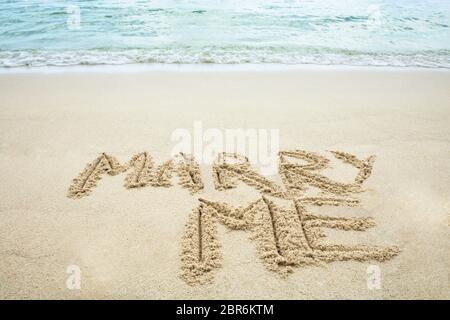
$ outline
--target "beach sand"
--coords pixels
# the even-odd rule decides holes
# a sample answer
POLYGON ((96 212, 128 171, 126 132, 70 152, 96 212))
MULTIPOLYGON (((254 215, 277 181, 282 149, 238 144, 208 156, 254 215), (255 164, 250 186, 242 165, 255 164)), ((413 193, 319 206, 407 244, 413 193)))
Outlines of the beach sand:
MULTIPOLYGON (((450 129, 450 72, 442 70, 355 68, 304 68, 276 70, 171 70, 74 72, 7 72, 0 74, 0 179, 0 297, 7 299, 37 298, 76 299, 82 298, 179 299, 449 299, 450 129), (295 266, 288 275, 279 272, 261 257, 260 244, 249 229, 233 230, 225 224, 205 220, 204 233, 213 228, 216 235, 204 238, 204 260, 213 257, 220 246, 220 267, 213 266, 213 272, 204 283, 189 283, 181 256, 194 247, 191 231, 196 233, 199 198, 244 207, 257 200, 258 207, 280 200, 269 197, 262 201, 261 192, 245 183, 233 189, 216 191, 212 165, 201 163, 198 169, 204 187, 199 193, 196 186, 179 185, 174 178, 172 187, 134 186, 135 178, 118 169, 115 176, 103 175, 89 195, 74 199, 67 196, 73 179, 104 152, 123 166, 135 155, 146 151, 158 165, 169 159, 174 145, 171 135, 177 127, 192 130, 194 121, 201 121, 203 128, 232 129, 242 128, 279 129, 280 150, 304 150, 318 153, 331 161, 323 175, 342 182, 354 178, 355 171, 327 151, 347 152, 363 160, 375 155, 371 174, 364 182, 360 206, 323 206, 311 208, 313 214, 359 218, 369 217, 373 227, 363 232, 324 228, 326 243, 399 248, 385 261, 341 261, 295 266), (68 268, 81 270, 81 289, 70 290, 68 268), (381 273, 380 290, 367 285, 373 271, 381 273)), ((283 199, 279 206, 289 206, 289 200, 283 199)), ((209 217, 212 212, 205 209, 202 216, 209 217)), ((269 177, 279 184, 279 176, 269 177)))

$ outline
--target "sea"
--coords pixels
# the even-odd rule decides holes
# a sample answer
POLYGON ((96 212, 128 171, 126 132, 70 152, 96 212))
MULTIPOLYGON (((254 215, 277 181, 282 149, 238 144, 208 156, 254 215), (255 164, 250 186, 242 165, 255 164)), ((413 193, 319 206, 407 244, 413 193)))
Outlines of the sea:
POLYGON ((382 66, 405 67, 450 68, 450 0, 226 0, 194 0, 190 1, 174 0, 81 0, 77 1, 39 0, 0 0, 0 68, 55 66, 145 64, 256 64, 382 66))

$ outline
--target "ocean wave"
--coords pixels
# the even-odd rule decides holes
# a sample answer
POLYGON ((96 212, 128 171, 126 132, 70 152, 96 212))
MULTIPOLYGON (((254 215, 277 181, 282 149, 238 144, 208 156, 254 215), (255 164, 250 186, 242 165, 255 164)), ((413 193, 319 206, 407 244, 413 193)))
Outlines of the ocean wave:
POLYGON ((367 52, 337 49, 323 48, 293 49, 276 47, 260 48, 243 47, 239 48, 208 48, 188 48, 140 49, 121 49, 113 50, 103 49, 81 50, 0 50, 0 68, 24 67, 59 66, 91 65, 150 64, 154 63, 175 64, 286 64, 290 65, 301 64, 334 65, 367 66, 417 67, 434 68, 450 68, 450 50, 426 51, 406 53, 386 52, 367 52))

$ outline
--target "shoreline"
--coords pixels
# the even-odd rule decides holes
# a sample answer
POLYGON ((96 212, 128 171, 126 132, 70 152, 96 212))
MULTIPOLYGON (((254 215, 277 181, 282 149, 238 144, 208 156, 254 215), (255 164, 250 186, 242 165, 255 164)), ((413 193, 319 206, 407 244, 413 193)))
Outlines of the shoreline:
POLYGON ((64 73, 68 74, 73 73, 129 73, 164 72, 269 72, 292 71, 381 71, 385 72, 390 71, 399 71, 444 72, 450 72, 449 68, 442 67, 396 66, 379 66, 369 65, 365 66, 347 65, 298 64, 255 64, 251 63, 247 64, 158 64, 131 64, 109 65, 79 65, 57 66, 21 67, 4 67, 0 68, 0 75, 17 74, 55 74, 64 73))

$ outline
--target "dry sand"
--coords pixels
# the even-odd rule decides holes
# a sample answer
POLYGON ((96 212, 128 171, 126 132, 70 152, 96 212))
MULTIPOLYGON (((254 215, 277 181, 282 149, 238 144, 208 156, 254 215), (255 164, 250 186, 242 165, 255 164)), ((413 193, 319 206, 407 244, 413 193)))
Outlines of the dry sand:
POLYGON ((142 72, 103 70, 97 72, 17 73, 0 73, 0 158, 2 187, 0 191, 0 297, 10 299, 32 298, 269 299, 366 298, 370 299, 417 298, 449 298, 449 266, 450 160, 450 72, 435 70, 356 68, 304 68, 288 70, 215 70, 157 70, 142 72), (213 165, 198 164, 188 154, 169 160, 174 143, 169 139, 176 128, 192 129, 194 120, 201 120, 204 128, 279 128, 281 149, 279 175, 266 178, 259 175, 245 161, 230 165, 220 160, 213 165), (80 266, 81 290, 69 290, 66 285, 70 265, 80 266), (381 290, 370 290, 367 285, 368 269, 372 264, 381 270, 381 290), (316 190, 317 194, 308 194, 306 186, 316 190))

